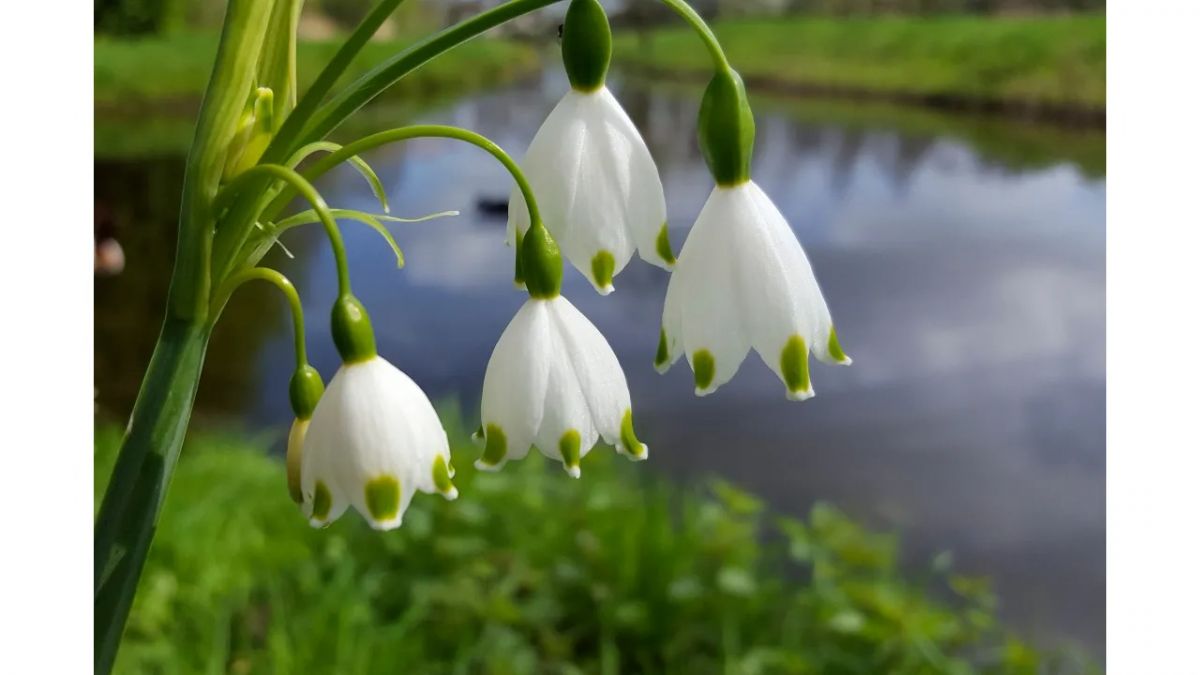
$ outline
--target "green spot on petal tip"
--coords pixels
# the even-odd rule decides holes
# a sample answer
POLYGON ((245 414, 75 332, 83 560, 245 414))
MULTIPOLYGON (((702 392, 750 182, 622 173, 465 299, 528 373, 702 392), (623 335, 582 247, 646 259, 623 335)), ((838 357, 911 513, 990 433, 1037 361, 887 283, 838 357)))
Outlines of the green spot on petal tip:
POLYGON ((435 458, 432 471, 435 485, 438 491, 445 495, 449 494, 453 491, 456 492, 451 481, 452 476, 446 460, 443 456, 439 455, 435 458))
POLYGON ((324 521, 329 515, 332 504, 332 496, 327 486, 321 481, 317 481, 315 485, 315 492, 313 498, 312 512, 311 517, 317 521, 324 521))
POLYGON ((664 372, 669 363, 670 356, 669 351, 667 337, 664 329, 660 329, 660 337, 657 348, 654 362, 655 368, 661 372, 664 372))
POLYGON ((662 225, 656 240, 656 252, 665 263, 671 268, 675 263, 676 258, 672 250, 669 237, 667 224, 665 221, 662 225))
POLYGON ((836 329, 831 327, 827 346, 830 357, 837 362, 841 364, 848 365, 852 364, 852 359, 846 355, 841 347, 837 337, 836 329))
POLYGON ((620 428, 620 441, 623 451, 635 460, 641 460, 647 457, 647 447, 638 439, 634 430, 632 414, 631 409, 627 409, 623 416, 620 428))
POLYGON ((712 353, 706 349, 699 349, 694 352, 692 356, 692 364, 697 394, 707 393, 712 384, 715 377, 715 359, 712 353))
POLYGON ((489 467, 493 468, 498 466, 503 462, 507 452, 507 442, 505 434, 499 426, 492 424, 487 424, 485 434, 486 442, 484 452, 479 462, 485 467, 489 467))
POLYGON ((366 503, 369 513, 374 520, 382 522, 395 520, 399 512, 401 490, 399 482, 395 477, 388 475, 382 475, 367 482, 364 488, 366 503))
POLYGON ((581 444, 581 438, 579 432, 572 428, 564 433, 559 442, 559 449, 564 465, 565 470, 573 477, 578 478, 580 474, 581 444))
POLYGON ((781 352, 780 359, 780 369, 791 398, 807 398, 804 394, 810 390, 810 382, 808 364, 809 351, 803 339, 798 335, 793 335, 788 340, 781 352))
POLYGON ((613 275, 615 268, 615 259, 611 252, 604 250, 600 250, 592 260, 591 265, 592 269, 593 281, 602 294, 606 294, 612 290, 612 285, 613 275))

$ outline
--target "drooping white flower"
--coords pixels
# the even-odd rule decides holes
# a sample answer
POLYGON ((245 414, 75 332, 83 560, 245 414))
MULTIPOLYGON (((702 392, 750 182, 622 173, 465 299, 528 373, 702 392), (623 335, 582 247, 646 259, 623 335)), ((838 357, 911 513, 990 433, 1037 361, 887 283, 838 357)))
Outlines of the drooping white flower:
POLYGON ((400 526, 402 518, 415 492, 440 493, 450 500, 458 495, 450 479, 453 475, 446 434, 427 396, 407 375, 382 358, 374 356, 366 360, 342 365, 317 405, 303 443, 301 482, 305 512, 314 526, 325 526, 340 516, 348 506, 354 506, 374 529, 389 530, 400 526))
POLYGON ((840 348, 829 312, 806 255, 791 228, 768 196, 751 180, 731 187, 715 187, 684 244, 667 290, 656 367, 662 373, 684 353, 693 368, 698 396, 709 394, 733 377, 751 346, 786 385, 789 399, 802 400, 814 395, 808 368, 809 350, 825 363, 849 365, 851 361, 840 348))
POLYGON ((580 477, 580 461, 601 438, 635 461, 647 458, 649 449, 634 434, 629 390, 621 366, 608 343, 595 326, 566 299, 558 295, 551 299, 529 299, 504 331, 490 359, 484 379, 481 414, 485 451, 475 466, 485 470, 498 470, 508 459, 521 459, 533 444, 547 457, 563 462, 565 470, 573 477, 580 477))
MULTIPOLYGON (((591 91, 570 90, 552 111, 535 136, 521 165, 538 201, 543 221, 568 259, 603 295, 613 291, 612 278, 626 266, 636 248, 644 260, 669 270, 675 262, 667 232, 663 190, 655 163, 638 131, 606 86, 591 91)), ((521 190, 513 188, 509 209, 508 242, 514 245, 530 226, 529 214, 521 190)))

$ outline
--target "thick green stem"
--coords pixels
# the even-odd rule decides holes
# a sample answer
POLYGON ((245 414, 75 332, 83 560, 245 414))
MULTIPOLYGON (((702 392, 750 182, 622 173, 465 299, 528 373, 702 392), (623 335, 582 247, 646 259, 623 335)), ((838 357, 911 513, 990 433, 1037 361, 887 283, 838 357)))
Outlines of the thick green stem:
POLYGON ((190 321, 203 321, 209 300, 213 221, 210 204, 219 187, 228 148, 235 134, 248 97, 254 86, 259 54, 264 42, 264 32, 273 4, 273 0, 230 0, 215 66, 205 94, 192 146, 186 165, 176 257, 167 310, 169 316, 190 321))
POLYGON ((211 331, 211 325, 168 320, 164 325, 136 402, 130 424, 96 520, 94 542, 94 661, 95 673, 108 673, 112 666, 154 531, 155 525, 187 428, 211 331))

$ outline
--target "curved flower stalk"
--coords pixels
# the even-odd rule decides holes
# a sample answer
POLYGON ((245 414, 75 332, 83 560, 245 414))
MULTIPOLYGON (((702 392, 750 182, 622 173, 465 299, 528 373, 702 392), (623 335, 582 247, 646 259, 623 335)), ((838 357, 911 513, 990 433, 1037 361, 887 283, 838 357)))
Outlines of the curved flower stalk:
POLYGON ((648 449, 635 435, 627 382, 617 358, 599 330, 559 293, 562 264, 558 249, 546 228, 535 219, 521 245, 521 258, 530 297, 504 331, 489 360, 484 380, 481 410, 481 434, 485 449, 476 466, 483 470, 499 470, 507 460, 524 458, 532 444, 547 457, 561 461, 567 473, 576 479, 581 475, 580 462, 601 438, 634 461, 648 458, 648 449))
MULTIPOLYGON (((611 34, 605 13, 597 0, 572 0, 563 25, 562 56, 572 86, 538 130, 521 164, 539 200, 544 222, 569 260, 603 296, 613 291, 613 279, 626 266, 636 249, 645 261, 669 270, 675 262, 668 235, 663 190, 655 162, 633 123, 604 83, 611 52, 611 34)), ((514 188, 510 200, 508 238, 510 245, 518 243, 530 225, 522 194, 514 188)))

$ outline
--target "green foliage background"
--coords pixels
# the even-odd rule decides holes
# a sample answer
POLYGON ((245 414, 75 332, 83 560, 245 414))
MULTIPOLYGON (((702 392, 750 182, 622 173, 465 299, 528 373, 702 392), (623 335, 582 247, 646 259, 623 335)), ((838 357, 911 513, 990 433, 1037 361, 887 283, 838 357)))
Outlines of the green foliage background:
MULTIPOLYGON (((547 673, 1068 673, 1095 670, 1072 656, 1040 654, 1007 634, 996 622, 996 601, 986 580, 955 574, 948 554, 937 557, 924 574, 906 578, 898 568, 896 537, 866 531, 830 505, 816 505, 806 520, 773 517, 758 499, 720 481, 698 490, 678 487, 602 448, 587 457, 578 483, 534 454, 496 474, 477 474, 469 465, 478 452, 462 432, 451 435, 462 498, 453 502, 418 494, 398 532, 374 533, 351 511, 326 531, 311 530, 286 495, 283 462, 262 452, 267 440, 205 434, 189 442, 174 478, 118 659, 117 673, 265 672, 547 673)), ((97 505, 119 444, 120 429, 101 425, 96 432, 97 505)), ((463 429, 453 412, 443 416, 451 429, 463 429)))

